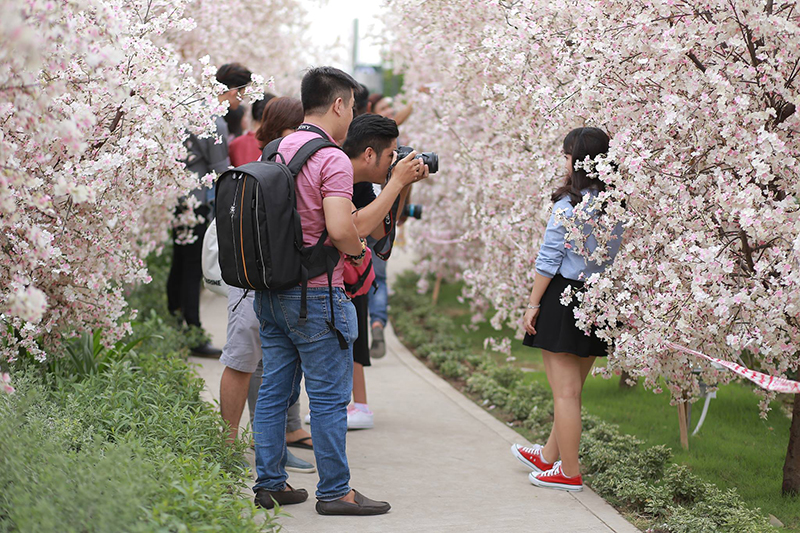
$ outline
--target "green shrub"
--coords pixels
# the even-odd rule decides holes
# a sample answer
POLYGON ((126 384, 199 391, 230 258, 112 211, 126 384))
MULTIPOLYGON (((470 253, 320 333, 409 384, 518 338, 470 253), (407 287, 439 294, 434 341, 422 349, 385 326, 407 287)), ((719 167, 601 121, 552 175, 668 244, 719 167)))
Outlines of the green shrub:
POLYGON ((108 531, 121 530, 120 524, 129 524, 128 531, 144 530, 144 509, 155 486, 156 472, 155 466, 142 458, 142 450, 134 446, 108 446, 105 440, 82 425, 78 413, 69 413, 64 409, 42 401, 44 389, 28 381, 16 378, 17 392, 11 396, 0 396, 0 514, 0 531, 108 531))
POLYGON ((143 354, 110 364, 106 372, 88 375, 80 381, 46 381, 35 366, 22 367, 15 371, 16 394, 0 396, 0 508, 0 531, 261 531, 275 528, 271 518, 260 525, 251 518, 258 513, 250 499, 240 494, 249 480, 241 466, 243 443, 231 448, 225 441, 222 420, 211 405, 199 398, 202 385, 178 355, 143 354))
POLYGON ((489 372, 490 377, 500 385, 506 388, 510 388, 516 383, 522 380, 523 373, 521 369, 508 365, 504 366, 496 366, 490 369, 489 372))
POLYGON ((447 360, 439 366, 439 371, 446 377, 457 379, 465 377, 469 372, 468 368, 457 360, 447 360))

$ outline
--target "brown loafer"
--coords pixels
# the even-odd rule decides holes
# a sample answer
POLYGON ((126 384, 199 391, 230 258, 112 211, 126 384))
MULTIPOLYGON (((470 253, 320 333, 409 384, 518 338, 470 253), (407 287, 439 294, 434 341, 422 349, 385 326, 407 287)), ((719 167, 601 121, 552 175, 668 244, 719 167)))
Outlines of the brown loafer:
POLYGON ((267 509, 273 509, 276 503, 281 506, 305 502, 308 498, 308 492, 304 489, 294 489, 287 483, 289 490, 277 491, 268 491, 265 489, 258 489, 255 494, 254 503, 258 506, 267 509))
POLYGON ((354 490, 355 503, 350 503, 343 500, 325 501, 317 501, 316 506, 316 510, 319 514, 326 515, 378 515, 387 513, 391 507, 387 502, 371 500, 360 493, 354 490))

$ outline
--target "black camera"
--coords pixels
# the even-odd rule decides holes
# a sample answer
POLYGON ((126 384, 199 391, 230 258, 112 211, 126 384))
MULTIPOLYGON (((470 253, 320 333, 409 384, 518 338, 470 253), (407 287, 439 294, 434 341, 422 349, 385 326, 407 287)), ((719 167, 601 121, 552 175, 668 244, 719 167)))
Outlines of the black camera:
MULTIPOLYGON (((415 159, 421 159, 423 163, 428 166, 429 172, 431 174, 436 173, 438 170, 439 159, 437 154, 433 152, 423 152, 416 155, 415 159)), ((397 157, 396 161, 400 161, 409 155, 414 149, 408 146, 398 146, 397 153, 397 157)))
POLYGON ((403 212, 403 216, 410 217, 414 218, 418 220, 422 218, 423 205, 417 204, 408 204, 404 206, 403 212))

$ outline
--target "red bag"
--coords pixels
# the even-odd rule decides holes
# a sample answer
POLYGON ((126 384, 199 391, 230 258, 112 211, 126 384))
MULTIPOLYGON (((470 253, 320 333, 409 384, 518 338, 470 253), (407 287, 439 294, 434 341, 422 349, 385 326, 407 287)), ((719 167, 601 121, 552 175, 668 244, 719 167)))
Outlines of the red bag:
POLYGON ((367 294, 370 288, 374 286, 377 290, 377 285, 375 281, 375 275, 372 262, 372 252, 368 246, 365 251, 365 256, 359 267, 353 266, 350 262, 345 261, 343 274, 346 294, 351 298, 367 294))

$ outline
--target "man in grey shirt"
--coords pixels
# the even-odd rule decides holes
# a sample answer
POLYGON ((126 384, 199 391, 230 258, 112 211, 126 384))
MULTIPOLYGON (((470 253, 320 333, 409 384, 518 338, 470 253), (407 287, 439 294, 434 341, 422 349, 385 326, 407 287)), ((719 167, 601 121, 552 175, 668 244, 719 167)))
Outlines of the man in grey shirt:
MULTIPOLYGON (((191 244, 179 244, 176 240, 181 228, 173 229, 173 258, 167 284, 168 308, 171 313, 181 318, 187 325, 200 327, 199 304, 202 276, 201 258, 203 238, 209 221, 213 213, 214 190, 198 184, 197 188, 189 194, 197 200, 198 206, 194 210, 200 222, 191 229, 196 238, 191 244)), ((228 130, 224 117, 215 117, 216 135, 212 137, 200 138, 193 134, 189 135, 185 143, 188 152, 186 162, 187 169, 193 172, 199 179, 211 172, 222 175, 230 166, 227 141, 228 130)), ((221 66, 216 73, 216 80, 224 85, 229 89, 218 95, 219 102, 228 101, 230 110, 238 109, 245 88, 251 81, 251 72, 237 62, 221 66)), ((206 343, 192 348, 193 354, 201 356, 219 356, 222 351, 206 343)))

